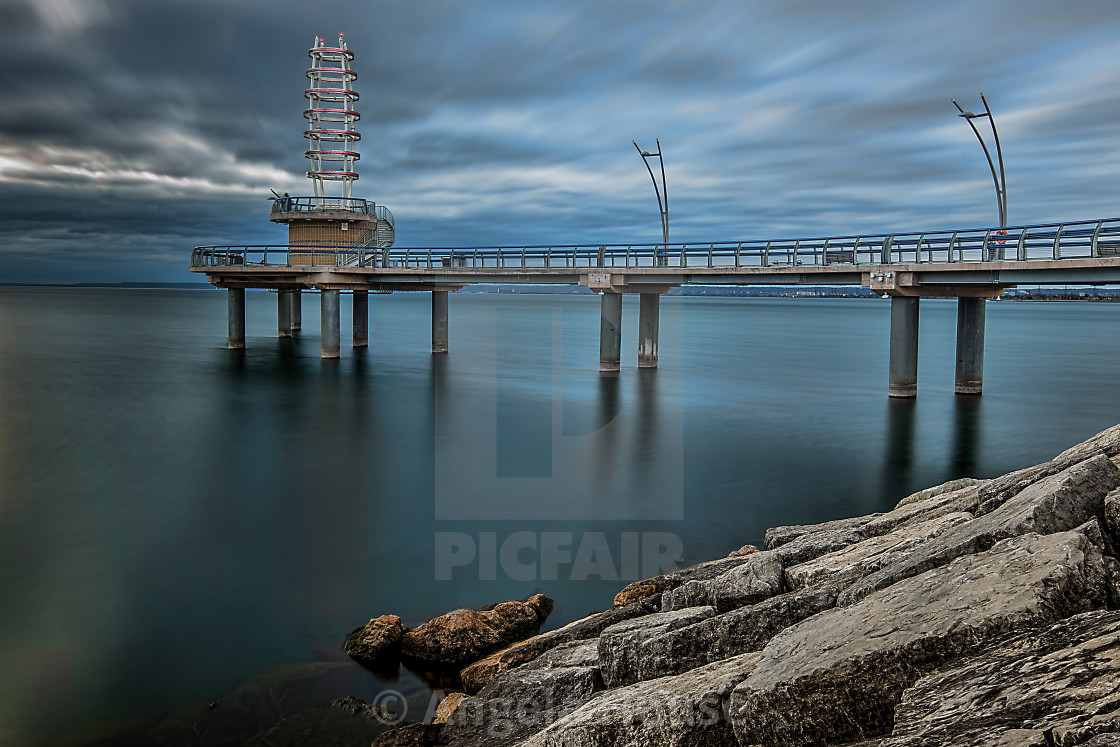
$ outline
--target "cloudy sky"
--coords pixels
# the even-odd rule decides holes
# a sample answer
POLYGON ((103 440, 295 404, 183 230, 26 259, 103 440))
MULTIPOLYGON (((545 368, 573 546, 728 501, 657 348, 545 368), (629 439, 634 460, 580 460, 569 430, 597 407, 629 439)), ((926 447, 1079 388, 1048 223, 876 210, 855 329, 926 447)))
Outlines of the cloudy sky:
POLYGON ((949 100, 977 109, 981 90, 989 97, 1004 144, 1012 225, 1120 215, 1120 12, 1114 0, 1099 2, 640 2, 437 2, 234 0, 0 0, 0 282, 183 281, 193 245, 285 242, 284 230, 267 222, 269 188, 306 195, 303 120, 306 54, 316 35, 344 34, 356 57, 362 139, 356 194, 387 205, 398 218, 398 246, 648 242, 660 237, 653 187, 631 140, 651 149, 658 136, 666 154, 673 240, 703 241, 992 225, 996 220, 994 187, 976 139, 949 100))

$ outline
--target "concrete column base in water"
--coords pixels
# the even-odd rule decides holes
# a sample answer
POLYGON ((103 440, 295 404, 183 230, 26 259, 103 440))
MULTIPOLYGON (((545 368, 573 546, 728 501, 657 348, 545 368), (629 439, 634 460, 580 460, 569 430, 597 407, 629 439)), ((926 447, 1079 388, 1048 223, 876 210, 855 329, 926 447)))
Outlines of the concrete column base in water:
POLYGON ((889 396, 894 397, 911 398, 917 395, 918 332, 919 326, 919 297, 891 297, 891 313, 889 367, 889 396))
POLYGON ((618 293, 603 292, 601 296, 600 372, 607 373, 616 373, 620 371, 621 348, 622 306, 623 295, 618 293))
POLYGON ((278 337, 285 338, 292 336, 292 291, 280 289, 277 293, 277 313, 278 337))
POLYGON ((432 291, 432 353, 448 353, 448 291, 432 291))
POLYGON ((639 324, 638 359, 637 364, 639 368, 656 368, 658 364, 659 310, 660 293, 640 293, 639 324))
POLYGON ((299 288, 291 292, 291 327, 292 331, 301 330, 302 324, 302 292, 299 288))
POLYGON ((986 299, 961 297, 958 301, 955 383, 955 393, 960 394, 981 394, 983 387, 983 370, 986 299))
POLYGON ((228 326, 227 349, 245 349, 245 288, 227 288, 228 326))
POLYGON ((368 291, 353 291, 353 347, 368 347, 368 291))
POLYGON ((326 359, 335 359, 340 357, 340 305, 339 301, 340 291, 323 289, 321 293, 321 358, 326 359))

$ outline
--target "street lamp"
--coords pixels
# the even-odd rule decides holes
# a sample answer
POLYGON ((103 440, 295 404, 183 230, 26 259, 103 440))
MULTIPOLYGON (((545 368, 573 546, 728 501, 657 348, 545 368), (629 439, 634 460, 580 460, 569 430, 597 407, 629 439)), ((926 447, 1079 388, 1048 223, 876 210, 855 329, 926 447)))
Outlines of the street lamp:
POLYGON ((999 215, 1000 227, 1004 228, 1007 224, 1007 201, 1004 165, 998 134, 989 106, 982 92, 980 96, 985 108, 984 112, 978 114, 963 109, 955 100, 951 99, 952 103, 958 108, 960 117, 965 118, 980 142, 991 171, 995 185, 999 215), (999 169, 998 176, 989 151, 982 137, 973 120, 986 117, 990 124, 995 144, 999 169))
MULTIPOLYGON (((659 140, 655 138, 657 145, 657 152, 653 153, 641 150, 636 141, 632 141, 642 158, 650 174, 658 201, 663 237, 663 251, 667 254, 668 237, 669 233, 668 212, 668 200, 664 166, 659 140), (647 158, 658 156, 662 179, 661 189, 659 190, 657 181, 647 158), (662 193, 664 193, 664 203, 662 199, 662 193)), ((661 257, 655 262, 659 267, 667 262, 667 257, 661 257)))

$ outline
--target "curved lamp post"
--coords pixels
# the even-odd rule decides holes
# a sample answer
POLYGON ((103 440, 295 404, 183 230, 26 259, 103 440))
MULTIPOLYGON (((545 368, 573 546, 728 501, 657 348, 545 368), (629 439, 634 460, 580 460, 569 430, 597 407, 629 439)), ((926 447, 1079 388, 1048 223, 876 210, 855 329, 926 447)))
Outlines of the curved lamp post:
POLYGON ((984 112, 978 114, 964 110, 954 99, 950 99, 960 112, 959 116, 965 118, 980 142, 992 174, 995 185, 999 218, 1001 228, 1006 227, 1007 223, 1007 200, 1004 164, 997 130, 988 104, 982 92, 980 96, 985 108, 984 112), (990 152, 973 120, 986 117, 989 121, 994 139, 999 166, 998 177, 990 152))
MULTIPOLYGON (((641 156, 650 174, 658 201, 663 237, 663 251, 667 253, 669 229, 668 216, 668 201, 664 165, 659 140, 655 138, 657 145, 657 152, 653 153, 642 150, 635 141, 631 140, 641 156), (659 158, 662 181, 660 191, 651 167, 647 159, 655 156, 659 158), (662 193, 664 193, 664 203, 662 199, 662 193)), ((661 257, 655 262, 659 267, 667 261, 667 257, 661 257)))

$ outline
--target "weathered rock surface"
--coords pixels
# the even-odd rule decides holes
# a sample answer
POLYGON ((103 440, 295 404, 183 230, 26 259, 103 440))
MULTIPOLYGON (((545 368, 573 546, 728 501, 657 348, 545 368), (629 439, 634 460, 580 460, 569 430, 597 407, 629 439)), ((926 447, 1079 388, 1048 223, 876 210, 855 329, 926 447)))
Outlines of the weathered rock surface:
POLYGON ((660 608, 659 598, 648 598, 622 608, 594 614, 555 630, 544 633, 504 649, 466 667, 460 673, 464 688, 470 694, 475 694, 488 684, 497 674, 525 663, 562 644, 578 640, 597 638, 604 629, 621 622, 657 612, 660 608))
POLYGON ((516 668, 499 674, 485 687, 448 720, 440 739, 460 747, 477 744, 494 747, 489 735, 500 734, 500 744, 510 744, 550 724, 588 700, 605 687, 598 666, 598 638, 563 644, 516 668))
POLYGON ((470 696, 465 693, 459 692, 452 692, 447 695, 437 706, 435 714, 432 723, 436 725, 446 723, 449 717, 456 711, 463 701, 467 700, 470 696))
POLYGON ((620 623, 604 630, 599 638, 598 655, 602 678, 607 687, 617 687, 639 681, 639 665, 638 656, 641 643, 662 634, 717 615, 715 607, 704 606, 654 614, 620 623))
POLYGON ((898 707, 891 738, 883 742, 884 747, 965 747, 995 744, 1009 731, 1019 731, 1027 744, 1080 745, 1099 734, 1120 731, 1120 611, 1096 611, 1063 620, 1043 632, 1033 631, 1012 636, 956 665, 926 676, 905 692, 898 707))
POLYGON ((869 594, 904 579, 943 565, 957 557, 986 550, 1000 540, 1030 532, 1046 534, 1068 530, 1078 526, 1103 511, 1105 496, 1120 483, 1120 470, 1106 457, 1098 456, 1033 483, 990 513, 948 530, 924 542, 906 557, 866 576, 841 593, 837 604, 844 606, 854 604, 869 594))
POLYGON ((743 551, 749 546, 745 546, 726 557, 689 566, 668 574, 634 582, 625 587, 615 598, 614 603, 615 608, 674 589, 690 581, 700 581, 714 578, 743 563, 751 553, 743 551))
POLYGON ((973 520, 973 515, 960 511, 913 524, 908 523, 887 534, 872 537, 864 541, 821 556, 813 560, 785 569, 784 574, 786 589, 797 590, 810 586, 827 584, 842 589, 860 578, 881 568, 903 560, 913 550, 930 538, 935 537, 952 528, 973 520))
POLYGON ((769 551, 744 556, 746 561, 715 578, 699 581, 689 581, 681 586, 665 593, 662 598, 662 609, 668 611, 703 606, 713 606, 722 611, 733 609, 758 602, 781 592, 783 587, 783 565, 778 553, 769 551))
POLYGON ((919 501, 915 501, 887 512, 864 526, 863 530, 869 537, 873 537, 896 531, 901 528, 953 513, 967 512, 974 513, 978 507, 980 485, 972 485, 953 491, 943 492, 919 501))
POLYGON ((1110 540, 1114 548, 1120 547, 1120 487, 1110 492, 1105 498, 1102 516, 1104 528, 1109 535, 1110 540))
POLYGON ((745 557, 760 552, 759 548, 752 544, 747 544, 728 554, 728 558, 737 557, 745 557))
POLYGON ((401 639, 401 653, 414 660, 442 666, 460 666, 480 658, 515 641, 521 640, 535 634, 552 609, 552 600, 538 593, 524 602, 504 602, 487 611, 458 610, 436 618, 403 635, 401 639))
POLYGON ((1053 461, 1059 462, 1072 459, 1083 460, 1098 454, 1103 454, 1110 457, 1120 454, 1120 424, 1109 428, 1076 445, 1056 456, 1053 461))
POLYGON ((914 503, 924 502, 932 498, 938 497, 948 493, 956 493, 969 488, 974 488, 986 484, 989 480, 970 478, 958 478, 935 486, 918 491, 900 500, 895 508, 899 509, 914 503))
POLYGON ((357 661, 374 668, 379 668, 399 662, 401 637, 408 631, 398 615, 384 615, 370 620, 367 624, 354 630, 347 636, 344 646, 346 653, 357 661))
POLYGON ((731 717, 741 745, 769 744, 804 745, 858 740, 884 735, 892 726, 895 708, 904 690, 933 668, 1011 630, 1042 626, 1101 604, 1104 567, 1100 549, 1081 532, 1073 531, 1041 536, 1032 534, 1002 541, 986 553, 962 557, 945 566, 895 584, 849 607, 828 610, 778 634, 761 652, 756 669, 731 695, 731 717))
POLYGON ((848 531, 860 528, 882 514, 875 513, 863 516, 848 518, 843 518, 818 524, 781 526, 768 529, 764 537, 764 550, 773 550, 798 538, 811 533, 830 531, 848 531))
POLYGON ((779 632, 811 616, 834 606, 836 595, 827 591, 805 591, 782 594, 754 605, 727 612, 681 628, 661 633, 641 643, 633 655, 637 662, 639 679, 645 680, 684 672, 709 663, 760 650, 779 632))
POLYGON ((784 566, 790 566, 806 562, 827 554, 866 540, 869 536, 860 528, 853 529, 829 529, 805 534, 773 550, 781 560, 784 566))
POLYGON ((586 704, 524 742, 524 747, 672 747, 735 744, 731 727, 725 716, 727 698, 732 689, 752 671, 759 654, 748 654, 706 666, 678 676, 656 679, 601 693, 586 704))
POLYGON ((598 653, 599 641, 595 639, 564 644, 513 670, 498 675, 474 697, 480 700, 504 699, 512 703, 519 700, 530 701, 538 705, 536 710, 548 710, 557 706, 577 705, 586 701, 596 692, 605 688, 600 674, 598 653))

